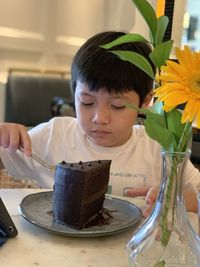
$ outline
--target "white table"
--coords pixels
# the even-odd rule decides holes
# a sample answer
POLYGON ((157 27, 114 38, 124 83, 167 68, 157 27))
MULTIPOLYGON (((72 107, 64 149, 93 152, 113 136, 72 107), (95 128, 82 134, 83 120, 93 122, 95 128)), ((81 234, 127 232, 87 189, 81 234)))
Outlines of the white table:
MULTIPOLYGON (((0 249, 0 267, 80 267, 128 267, 128 258, 126 254, 125 247, 126 242, 131 238, 133 230, 128 230, 119 234, 105 237, 85 238, 62 236, 46 231, 28 222, 20 215, 19 204, 25 195, 48 190, 34 189, 0 189, 0 195, 12 218, 19 232, 17 237, 9 239, 0 249)), ((143 205, 143 200, 140 198, 129 199, 127 199, 139 206, 143 205)), ((196 214, 189 214, 196 228, 197 226, 197 221, 196 214)))
POLYGON ((19 205, 25 195, 48 190, 34 189, 0 189, 0 195, 16 226, 19 232, 17 237, 9 239, 0 249, 0 267, 57 267, 101 267, 105 266, 112 267, 128 267, 128 258, 126 254, 125 247, 126 242, 131 238, 133 230, 128 230, 119 234, 105 237, 93 237, 89 238, 81 237, 70 237, 57 235, 44 230, 26 221, 20 214, 19 205))

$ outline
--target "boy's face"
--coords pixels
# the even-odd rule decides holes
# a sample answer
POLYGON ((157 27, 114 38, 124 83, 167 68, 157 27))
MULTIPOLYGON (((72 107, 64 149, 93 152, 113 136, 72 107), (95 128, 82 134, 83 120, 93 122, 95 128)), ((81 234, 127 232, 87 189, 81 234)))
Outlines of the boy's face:
POLYGON ((76 114, 79 124, 90 140, 94 143, 101 146, 110 147, 119 146, 123 144, 128 140, 132 133, 132 127, 135 123, 137 118, 137 111, 133 109, 127 108, 125 107, 124 103, 128 102, 138 106, 139 104, 139 96, 136 92, 132 91, 121 93, 114 93, 114 92, 110 94, 102 88, 97 92, 89 91, 87 84, 79 82, 78 80, 75 92, 75 98, 76 114))

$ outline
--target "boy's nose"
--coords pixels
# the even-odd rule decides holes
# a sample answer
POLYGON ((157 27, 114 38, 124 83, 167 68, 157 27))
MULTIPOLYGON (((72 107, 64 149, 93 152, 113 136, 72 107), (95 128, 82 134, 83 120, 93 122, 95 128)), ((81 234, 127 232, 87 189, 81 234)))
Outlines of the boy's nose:
POLYGON ((98 109, 97 111, 96 109, 93 115, 92 122, 98 124, 107 124, 109 122, 110 118, 109 112, 105 109, 98 109))

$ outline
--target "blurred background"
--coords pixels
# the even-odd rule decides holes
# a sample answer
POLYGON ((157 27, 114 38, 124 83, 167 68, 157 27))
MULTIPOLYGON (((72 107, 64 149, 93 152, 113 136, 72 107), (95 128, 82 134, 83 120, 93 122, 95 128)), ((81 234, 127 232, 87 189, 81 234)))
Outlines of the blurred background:
MULTIPOLYGON (((70 114, 74 117, 73 108, 73 97, 70 90, 70 66, 74 55, 79 47, 91 36, 99 32, 107 30, 121 30, 131 32, 137 32, 142 34, 148 36, 146 25, 138 12, 135 8, 131 0, 13 0, 0 0, 0 122, 5 121, 11 121, 21 123, 31 127, 50 118, 55 115, 70 114)), ((199 50, 200 44, 200 0, 148 0, 156 8, 159 2, 164 2, 169 5, 167 12, 170 12, 172 21, 170 37, 175 40, 175 45, 180 47, 187 43, 195 50, 199 50)))

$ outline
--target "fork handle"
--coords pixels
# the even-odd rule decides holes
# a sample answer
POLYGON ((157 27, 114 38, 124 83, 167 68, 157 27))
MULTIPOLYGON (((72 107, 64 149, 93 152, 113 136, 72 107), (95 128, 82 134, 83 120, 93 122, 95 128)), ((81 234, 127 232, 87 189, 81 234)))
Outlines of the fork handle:
MULTIPOLYGON (((43 166, 47 168, 50 168, 47 163, 46 163, 41 159, 39 157, 32 153, 31 156, 32 158, 43 166)), ((24 148, 20 146, 19 147, 18 149, 22 152, 24 153, 24 148)))

